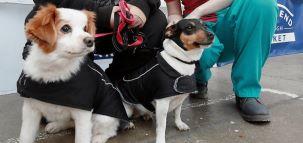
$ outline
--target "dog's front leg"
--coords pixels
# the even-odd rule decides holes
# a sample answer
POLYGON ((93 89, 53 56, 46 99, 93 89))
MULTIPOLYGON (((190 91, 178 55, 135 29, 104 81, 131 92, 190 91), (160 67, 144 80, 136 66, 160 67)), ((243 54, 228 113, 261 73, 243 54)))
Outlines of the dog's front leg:
POLYGON ((72 116, 74 120, 75 124, 75 143, 91 143, 92 131, 92 120, 91 122, 92 116, 92 112, 88 111, 86 111, 75 109, 76 110, 72 111, 72 116))
POLYGON ((123 102, 123 105, 127 114, 127 115, 129 118, 133 115, 133 111, 134 111, 132 106, 128 104, 123 102))
POLYGON ((189 130, 190 129, 187 124, 184 123, 181 118, 182 103, 175 109, 174 113, 175 111, 175 124, 177 128, 181 131, 189 130))
POLYGON ((75 124, 74 126, 74 121, 54 121, 56 122, 51 122, 46 125, 45 130, 48 133, 52 133, 52 134, 60 132, 60 131, 72 128, 74 128, 75 124))
POLYGON ((159 99, 161 100, 156 100, 156 121, 157 125, 156 130, 156 143, 165 143, 165 137, 166 123, 167 115, 169 107, 169 100, 163 99, 159 99))
POLYGON ((28 100, 24 100, 24 102, 22 114, 22 125, 20 135, 20 143, 33 143, 35 139, 37 133, 39 129, 40 122, 42 117, 41 113, 37 110, 33 108, 32 107, 29 102, 28 100))

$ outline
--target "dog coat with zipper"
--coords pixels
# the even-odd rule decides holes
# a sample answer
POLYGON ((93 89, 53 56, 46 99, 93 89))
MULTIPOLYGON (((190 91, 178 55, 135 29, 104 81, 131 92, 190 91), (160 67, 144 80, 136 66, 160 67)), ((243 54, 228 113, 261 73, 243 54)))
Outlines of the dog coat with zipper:
POLYGON ((45 102, 53 104, 75 108, 89 111, 93 111, 93 113, 105 115, 124 120, 128 120, 126 112, 122 103, 121 97, 119 92, 109 81, 102 69, 95 63, 91 60, 87 58, 81 66, 79 71, 75 74, 67 81, 62 81, 45 83, 41 81, 34 81, 23 72, 21 74, 17 82, 17 90, 19 94, 23 97, 36 99, 45 102))
POLYGON ((168 97, 173 96, 179 95, 187 93, 192 93, 196 91, 196 85, 194 76, 182 75, 173 68, 164 60, 162 56, 158 52, 156 58, 152 59, 149 63, 132 73, 124 76, 122 80, 119 80, 117 84, 119 89, 122 93, 124 100, 130 103, 135 104, 141 104, 150 111, 154 111, 154 106, 150 103, 155 99, 160 99, 168 97))

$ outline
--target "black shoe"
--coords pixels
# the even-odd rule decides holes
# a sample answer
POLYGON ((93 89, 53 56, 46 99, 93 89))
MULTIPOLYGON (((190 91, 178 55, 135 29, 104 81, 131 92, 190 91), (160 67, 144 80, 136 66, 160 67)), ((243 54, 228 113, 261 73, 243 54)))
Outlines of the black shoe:
POLYGON ((198 83, 198 82, 196 83, 197 89, 197 93, 192 93, 191 92, 190 97, 194 98, 203 99, 207 99, 207 90, 208 92, 207 82, 203 83, 198 83))
POLYGON ((239 110, 242 117, 245 121, 252 122, 270 122, 270 116, 269 111, 265 105, 260 102, 257 98, 245 98, 237 97, 236 95, 236 104, 239 110))

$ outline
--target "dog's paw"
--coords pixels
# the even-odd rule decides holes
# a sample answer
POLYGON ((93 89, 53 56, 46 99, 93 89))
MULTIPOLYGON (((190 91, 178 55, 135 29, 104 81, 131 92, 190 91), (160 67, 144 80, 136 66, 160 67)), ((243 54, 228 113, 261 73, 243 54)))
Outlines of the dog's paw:
POLYGON ((183 122, 180 122, 176 123, 176 125, 178 129, 178 130, 183 131, 189 130, 190 128, 188 125, 183 122))
POLYGON ((93 143, 106 143, 107 139, 108 138, 104 139, 106 138, 100 135, 95 135, 94 137, 93 135, 92 142, 93 143))
POLYGON ((45 128, 45 131, 48 133, 53 133, 51 134, 57 133, 61 131, 61 124, 57 122, 50 122, 52 123, 48 123, 45 128))
POLYGON ((135 126, 133 122, 129 122, 128 125, 125 126, 124 130, 131 130, 135 129, 135 126))

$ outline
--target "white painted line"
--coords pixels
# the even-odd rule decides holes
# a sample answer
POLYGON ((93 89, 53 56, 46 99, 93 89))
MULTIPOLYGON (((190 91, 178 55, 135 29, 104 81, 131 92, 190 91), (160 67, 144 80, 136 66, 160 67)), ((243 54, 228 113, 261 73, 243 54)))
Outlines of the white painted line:
POLYGON ((17 92, 16 90, 9 90, 7 91, 0 91, 0 97, 2 95, 6 95, 14 93, 18 93, 17 92))
POLYGON ((292 93, 290 93, 286 92, 273 89, 265 88, 264 89, 263 87, 262 92, 269 92, 281 95, 285 95, 292 98, 297 98, 300 96, 292 93))

